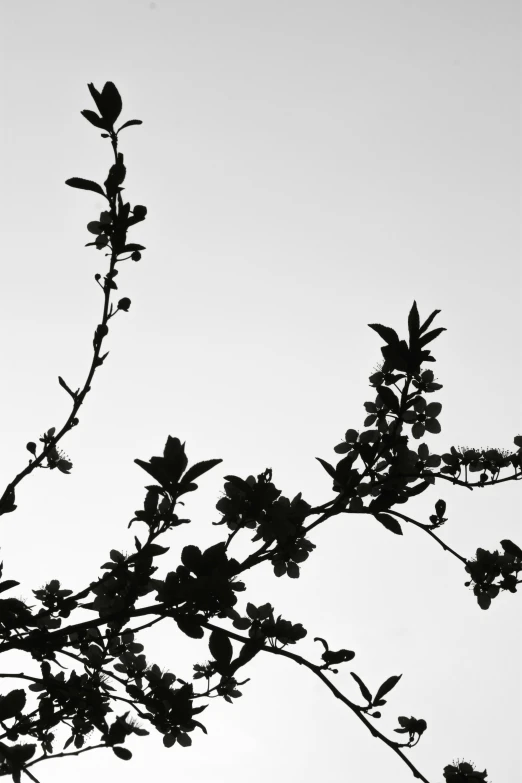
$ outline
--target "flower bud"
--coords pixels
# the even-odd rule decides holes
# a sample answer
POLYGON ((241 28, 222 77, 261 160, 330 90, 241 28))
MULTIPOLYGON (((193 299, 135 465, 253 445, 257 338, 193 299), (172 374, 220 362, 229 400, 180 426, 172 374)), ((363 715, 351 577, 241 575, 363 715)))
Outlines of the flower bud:
POLYGON ((133 213, 136 218, 140 218, 141 219, 145 218, 145 217, 147 213, 147 209, 145 206, 141 205, 136 205, 133 210, 133 213))
POLYGON ((128 312, 129 308, 131 304, 131 300, 127 297, 123 297, 125 298, 120 299, 118 303, 118 309, 123 311, 128 312))
POLYGON ((138 261, 141 259, 141 253, 138 251, 134 251, 131 256, 131 258, 132 260, 137 262, 138 261))
POLYGON ((436 511, 438 516, 441 517, 444 515, 446 509, 446 505, 445 501, 441 499, 437 501, 435 505, 435 509, 436 511))

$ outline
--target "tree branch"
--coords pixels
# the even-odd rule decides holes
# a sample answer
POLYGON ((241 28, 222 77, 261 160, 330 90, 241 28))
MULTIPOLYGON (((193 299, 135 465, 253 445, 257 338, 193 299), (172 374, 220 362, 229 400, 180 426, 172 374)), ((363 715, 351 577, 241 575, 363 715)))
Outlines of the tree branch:
POLYGON ((75 751, 67 752, 63 752, 55 754, 50 755, 44 754, 38 758, 34 760, 27 763, 24 768, 24 773, 26 770, 26 768, 31 766, 42 761, 56 758, 60 758, 68 756, 76 756, 88 751, 100 748, 107 748, 108 746, 102 743, 100 744, 86 747, 75 751))
POLYGON ((410 517, 392 509, 388 509, 386 513, 397 516, 406 521, 420 528, 438 542, 443 549, 449 552, 466 565, 468 563, 467 559, 456 552, 439 538, 433 532, 430 528, 423 524, 418 522, 410 517))
MULTIPOLYGON (((112 279, 117 261, 117 254, 112 247, 109 271, 104 288, 104 300, 101 324, 103 328, 100 333, 100 337, 95 343, 93 356, 87 378, 82 389, 74 398, 74 403, 71 411, 65 423, 61 429, 44 447, 40 455, 29 462, 28 466, 17 475, 7 486, 0 500, 0 504, 12 494, 14 500, 14 489, 20 482, 36 468, 40 466, 42 462, 61 440, 64 435, 77 423, 76 415, 91 387, 91 383, 98 364, 104 337, 104 332, 108 322, 110 297, 112 289, 109 283, 112 279)), ((110 199, 111 214, 116 215, 116 197, 110 199)), ((117 156, 117 150, 113 143, 113 148, 116 162, 117 156)))
MULTIPOLYGON (((331 683, 318 666, 312 664, 302 657, 296 654, 279 648, 262 645, 260 651, 283 656, 288 658, 305 667, 319 678, 337 698, 341 700, 359 719, 368 728, 372 735, 382 741, 395 752, 410 769, 415 777, 425 783, 429 783, 428 779, 413 765, 400 749, 397 744, 390 740, 371 724, 369 720, 363 715, 359 706, 352 702, 346 697, 331 683)), ((208 622, 202 621, 200 624, 210 630, 217 630, 221 631, 231 638, 244 644, 251 641, 249 638, 242 637, 238 634, 208 622)))

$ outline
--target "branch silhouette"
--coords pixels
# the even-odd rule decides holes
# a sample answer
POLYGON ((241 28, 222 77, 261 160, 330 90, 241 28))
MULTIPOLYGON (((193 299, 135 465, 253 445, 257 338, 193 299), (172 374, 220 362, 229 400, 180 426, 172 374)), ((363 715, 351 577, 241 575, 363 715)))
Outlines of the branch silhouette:
POLYGON ((102 212, 98 221, 91 221, 87 227, 97 240, 86 244, 101 250, 107 246, 110 250, 109 270, 104 277, 104 284, 100 284, 101 275, 96 273, 95 278, 103 293, 102 319, 96 328, 93 340, 93 355, 87 377, 82 388, 73 392, 62 377, 58 376, 59 384, 73 400, 72 408, 62 428, 56 433, 55 426, 48 430, 39 440, 44 444, 41 453, 37 455, 37 444, 31 440, 27 445, 27 449, 34 457, 28 464, 7 486, 0 500, 0 515, 15 510, 15 487, 36 468, 57 468, 64 473, 69 473, 73 465, 57 450, 57 445, 68 432, 79 423, 77 415, 89 391, 97 368, 102 366, 109 353, 101 354, 103 342, 109 331, 108 322, 119 311, 128 312, 131 303, 128 297, 121 298, 115 308, 111 303, 111 293, 119 288, 115 280, 118 273, 116 265, 126 259, 140 260, 143 246, 126 242, 126 235, 129 227, 145 219, 148 210, 140 205, 135 207, 130 218, 130 204, 123 204, 121 196, 123 182, 126 174, 122 153, 118 153, 118 134, 123 128, 133 124, 141 124, 140 120, 133 120, 124 124, 118 131, 114 131, 114 124, 121 111, 121 99, 115 86, 109 81, 100 95, 90 83, 89 89, 94 99, 104 110, 106 119, 100 120, 94 112, 87 110, 81 112, 90 122, 109 131, 101 136, 110 138, 115 160, 109 171, 104 190, 97 183, 77 177, 67 180, 66 184, 72 187, 95 192, 105 197, 108 203, 108 210, 102 212), (47 466, 41 464, 47 458, 47 466), (125 253, 131 254, 119 259, 125 253))
MULTIPOLYGON (((79 755, 94 749, 109 748, 122 761, 133 757, 125 742, 130 735, 144 736, 150 732, 128 715, 132 711, 163 736, 164 747, 191 745, 194 729, 207 730, 197 717, 209 706, 198 702, 220 697, 231 703, 249 679, 238 681, 235 674, 261 653, 280 655, 309 670, 356 715, 372 735, 397 755, 417 780, 430 783, 406 754, 428 730, 425 719, 398 715, 395 733, 405 735, 404 742, 385 736, 375 725, 402 675, 390 675, 373 694, 356 672, 350 672, 364 702, 361 706, 344 695, 327 677, 357 655, 350 649, 331 650, 326 639, 314 637, 325 648, 316 664, 287 649, 307 636, 306 628, 276 615, 270 603, 256 606, 248 601, 240 613, 237 594, 246 591, 240 575, 268 561, 276 577, 299 578, 302 566, 316 548, 308 534, 337 514, 365 514, 395 535, 403 535, 402 522, 419 528, 465 566, 478 605, 485 611, 502 591, 515 593, 522 568, 522 549, 509 539, 500 542, 503 551, 477 549, 475 558, 461 556, 434 532, 447 522, 445 500, 439 499, 428 522, 421 522, 396 509, 442 480, 469 489, 520 480, 522 473, 522 435, 514 437, 515 450, 454 448, 441 455, 431 453, 426 443, 410 448, 427 433, 440 434, 441 404, 425 398, 443 388, 423 364, 436 361, 426 346, 446 330, 430 326, 440 311, 436 310, 421 324, 416 301, 408 314, 408 340, 400 339, 395 329, 376 323, 368 325, 383 340, 382 363, 369 379, 376 398, 365 403, 364 430, 348 429, 333 451, 341 457, 335 465, 320 457, 316 458, 330 479, 333 496, 314 508, 298 493, 291 501, 273 484, 271 467, 256 477, 225 476, 224 492, 215 506, 222 518, 213 524, 227 527, 226 539, 204 550, 189 544, 182 549, 180 565, 159 579, 155 560, 170 551, 156 539, 190 520, 175 513, 182 495, 198 490, 197 480, 223 460, 208 459, 189 466, 184 443, 169 435, 161 456, 134 460, 156 483, 147 486, 144 502, 131 521, 146 525, 146 538, 134 536, 135 550, 127 555, 114 548, 101 568, 105 573, 75 593, 55 578, 33 593, 39 610, 16 598, 0 598, 0 651, 21 650, 39 664, 40 676, 5 672, 0 678, 28 681, 27 691, 20 687, 0 696, 0 775, 37 780, 29 768, 47 759, 79 755), (207 641, 211 659, 194 665, 191 681, 149 663, 135 635, 164 620, 173 621, 184 635, 207 641), (238 536, 248 530, 256 547, 241 563, 230 554, 238 536), (64 624, 78 608, 94 613, 90 619, 64 624), (57 654, 83 667, 82 675, 61 665, 57 654), (67 737, 60 751, 55 752, 59 729, 67 737), (100 735, 98 744, 84 744, 93 731, 100 735), (203 693, 193 690, 196 679, 207 682, 203 693), (118 702, 124 702, 128 711, 115 715, 118 702), (36 708, 25 707, 29 696, 37 700, 36 708), (468 481, 468 473, 480 473, 478 482, 468 481), (143 606, 141 600, 150 595, 155 601, 143 606), (498 477, 510 468, 512 475, 498 477)), ((123 108, 120 93, 111 81, 100 91, 87 85, 99 113, 85 109, 81 114, 110 141, 115 158, 103 185, 74 176, 65 184, 106 198, 108 208, 86 226, 96 240, 87 244, 109 256, 109 267, 102 284, 100 273, 94 276, 103 293, 103 315, 94 333, 92 362, 83 387, 74 392, 60 375, 58 382, 74 402, 62 429, 51 428, 40 438, 41 452, 31 440, 26 446, 34 458, 8 485, 0 501, 0 515, 15 511, 15 487, 36 468, 46 467, 67 474, 73 467, 56 446, 78 421, 77 414, 91 388, 94 373, 108 355, 101 352, 109 320, 132 304, 126 296, 111 304, 119 262, 140 259, 143 246, 127 242, 127 229, 146 218, 146 207, 123 202, 122 194, 126 173, 123 155, 118 149, 119 132, 142 121, 133 119, 114 129, 123 108)), ((488 778, 465 761, 448 764, 443 771, 446 783, 477 783, 488 778)), ((0 582, 2 594, 20 583, 12 579, 0 582)))

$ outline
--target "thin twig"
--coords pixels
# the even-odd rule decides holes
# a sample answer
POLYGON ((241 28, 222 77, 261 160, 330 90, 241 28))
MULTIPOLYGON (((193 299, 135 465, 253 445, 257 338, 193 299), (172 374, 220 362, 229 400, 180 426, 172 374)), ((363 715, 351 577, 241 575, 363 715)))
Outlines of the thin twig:
MULTIPOLYGON (((38 758, 26 764, 25 767, 28 767, 29 767, 44 760, 47 760, 56 758, 60 758, 68 756, 76 756, 88 751, 95 749, 102 748, 107 748, 108 746, 102 743, 97 745, 89 746, 75 751, 67 752, 63 752, 55 754, 49 755, 45 754, 38 758)), ((26 770, 24 767, 24 772, 26 770)))
MULTIPOLYGON (((361 708, 346 697, 331 683, 318 666, 312 664, 300 656, 280 648, 265 646, 261 646, 260 651, 267 652, 278 655, 284 656, 305 667, 321 679, 331 692, 347 706, 364 724, 369 729, 373 736, 381 740, 397 754, 410 769, 415 777, 425 783, 430 783, 409 760, 400 749, 397 744, 390 740, 371 724, 365 716, 361 713, 361 708)), ((227 636, 245 644, 251 640, 221 627, 208 622, 202 621, 200 624, 210 630, 216 630, 223 631, 227 636)))
POLYGON ((420 523, 408 516, 396 511, 393 509, 388 509, 386 513, 394 515, 420 528, 421 529, 437 541, 444 550, 448 551, 466 565, 469 561, 464 557, 460 555, 434 534, 432 530, 424 524, 420 523))

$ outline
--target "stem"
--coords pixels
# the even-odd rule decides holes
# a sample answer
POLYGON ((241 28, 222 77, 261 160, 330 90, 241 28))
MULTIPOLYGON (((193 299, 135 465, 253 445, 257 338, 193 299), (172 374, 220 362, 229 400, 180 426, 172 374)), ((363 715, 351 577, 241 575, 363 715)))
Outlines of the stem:
POLYGON ((40 782, 31 772, 27 771, 28 770, 24 768, 22 771, 35 783, 40 783, 40 782))
POLYGON ((465 564, 468 563, 467 559, 456 552, 433 533, 431 529, 425 525, 403 514, 392 509, 387 509, 386 513, 397 516, 406 521, 420 528, 438 542, 443 549, 449 552, 465 564))
POLYGON ((477 482, 473 483, 461 481, 445 474, 438 473, 431 474, 437 478, 441 478, 445 480, 450 481, 455 484, 466 487, 472 490, 475 487, 481 487, 494 485, 508 481, 517 481, 522 479, 522 473, 502 478, 484 482, 485 483, 477 482))
POLYGON ((108 746, 104 744, 100 744, 91 746, 74 751, 70 752, 63 752, 55 754, 49 755, 45 754, 38 758, 26 764, 23 771, 26 771, 26 768, 31 766, 44 760, 56 758, 60 758, 68 756, 76 756, 88 751, 99 748, 107 748, 108 746))
POLYGON ((42 682, 41 678, 37 678, 33 677, 20 673, 0 673, 0 678, 18 678, 28 680, 34 683, 37 682, 42 682))
MULTIPOLYGON (((90 390, 92 381, 97 365, 97 360, 99 359, 104 338, 103 335, 95 345, 93 357, 87 378, 81 391, 76 396, 72 409, 65 423, 59 432, 55 434, 43 449, 40 455, 29 462, 26 468, 19 473, 7 486, 0 500, 0 504, 11 495, 18 484, 37 467, 39 467, 48 454, 60 441, 65 434, 74 426, 73 421, 87 394, 90 390)), ((106 327, 108 319, 109 299, 112 290, 107 283, 104 287, 104 301, 101 325, 106 327)), ((117 260, 115 253, 112 249, 109 270, 109 280, 111 279, 110 275, 114 271, 117 260)), ((116 198, 110 199, 111 212, 116 216, 116 198)), ((116 144, 112 142, 116 161, 117 157, 117 139, 116 144)))

